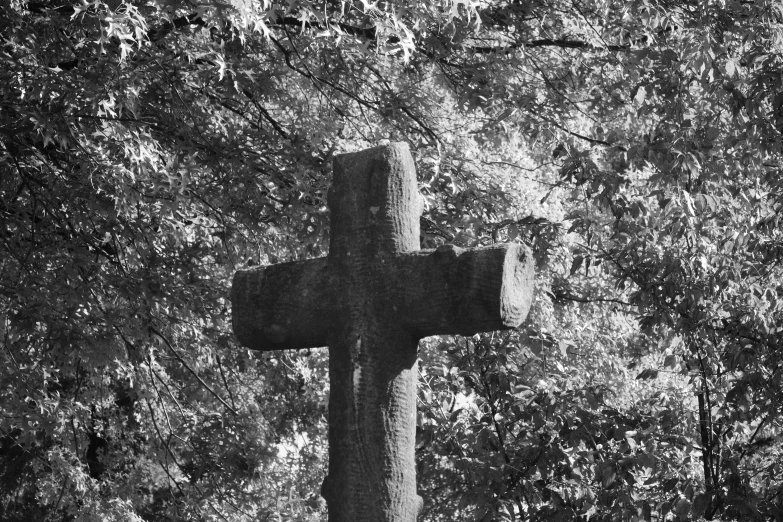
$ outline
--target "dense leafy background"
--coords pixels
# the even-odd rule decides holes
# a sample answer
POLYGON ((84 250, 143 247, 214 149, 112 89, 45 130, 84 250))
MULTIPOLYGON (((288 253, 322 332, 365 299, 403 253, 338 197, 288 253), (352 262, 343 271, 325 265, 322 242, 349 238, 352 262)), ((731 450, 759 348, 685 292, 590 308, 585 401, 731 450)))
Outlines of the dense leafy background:
POLYGON ((255 2, 4 0, 0 14, 0 361, 0 517, 4 520, 325 520, 325 507, 318 494, 325 467, 326 355, 323 350, 256 355, 235 345, 230 328, 229 278, 238 267, 324 255, 329 226, 325 200, 333 155, 397 139, 411 144, 427 206, 422 219, 423 247, 516 241, 531 245, 539 267, 534 308, 518 332, 423 340, 417 448, 419 485, 426 500, 423 520, 783 520, 781 419, 783 402, 782 257, 783 8, 778 1, 634 1, 592 0, 361 2, 255 2))

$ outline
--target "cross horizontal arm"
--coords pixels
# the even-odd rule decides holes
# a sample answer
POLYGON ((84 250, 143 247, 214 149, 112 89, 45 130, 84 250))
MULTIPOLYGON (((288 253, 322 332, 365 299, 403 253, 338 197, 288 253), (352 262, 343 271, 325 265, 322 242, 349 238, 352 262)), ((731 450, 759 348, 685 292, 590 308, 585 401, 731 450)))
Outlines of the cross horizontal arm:
MULTIPOLYGON (((435 250, 410 252, 384 258, 373 269, 378 272, 377 287, 370 290, 390 316, 396 316, 401 328, 408 331, 416 338, 452 334, 471 335, 478 332, 515 328, 525 319, 531 303, 534 275, 532 257, 527 247, 516 244, 503 244, 472 249, 463 249, 448 245, 435 250)), ((234 330, 240 343, 250 348, 263 351, 327 346, 329 333, 347 311, 342 302, 345 282, 334 269, 330 269, 327 257, 238 271, 234 277, 231 293, 234 330)))
POLYGON ((532 301, 534 270, 531 252, 524 246, 517 244, 501 244, 488 247, 463 249, 449 245, 434 250, 425 250, 402 254, 395 261, 396 282, 399 294, 397 306, 402 313, 401 322, 418 338, 434 335, 446 335, 450 334, 471 335, 479 332, 509 329, 519 326, 526 317, 532 301))
POLYGON ((333 290, 335 286, 328 270, 326 257, 309 260, 285 263, 239 271, 234 276, 231 292, 232 318, 235 334, 240 344, 252 349, 264 351, 327 346, 327 337, 339 306, 339 294, 333 290))

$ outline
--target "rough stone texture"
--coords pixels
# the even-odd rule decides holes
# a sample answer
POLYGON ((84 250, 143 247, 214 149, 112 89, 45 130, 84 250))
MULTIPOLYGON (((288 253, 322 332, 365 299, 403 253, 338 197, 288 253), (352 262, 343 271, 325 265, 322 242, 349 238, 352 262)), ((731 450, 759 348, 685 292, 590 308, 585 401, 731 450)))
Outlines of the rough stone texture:
MULTIPOLYGON (((373 285, 382 293, 379 297, 392 305, 387 317, 392 318, 411 331, 417 339, 430 335, 447 334, 471 335, 478 332, 507 329, 522 322, 530 306, 532 281, 531 258, 526 248, 517 244, 503 244, 472 249, 463 249, 449 245, 433 250, 424 250, 376 258, 383 275, 373 285)), ((331 270, 326 257, 311 260, 258 267, 235 273, 232 291, 234 333, 242 345, 262 351, 297 348, 327 346, 330 329, 346 316, 350 300, 345 291, 345 278, 331 270)))
POLYGON ((233 324, 239 342, 253 349, 268 350, 329 346, 331 391, 329 406, 329 472, 322 489, 331 522, 415 521, 422 501, 416 494, 414 452, 415 445, 417 346, 420 337, 438 334, 472 334, 478 332, 514 328, 523 322, 530 306, 533 281, 533 264, 527 248, 517 244, 468 249, 447 246, 434 250, 419 251, 419 219, 421 208, 413 162, 406 144, 395 144, 337 157, 334 163, 334 181, 327 200, 332 213, 330 255, 324 258, 237 271, 232 286, 233 324))

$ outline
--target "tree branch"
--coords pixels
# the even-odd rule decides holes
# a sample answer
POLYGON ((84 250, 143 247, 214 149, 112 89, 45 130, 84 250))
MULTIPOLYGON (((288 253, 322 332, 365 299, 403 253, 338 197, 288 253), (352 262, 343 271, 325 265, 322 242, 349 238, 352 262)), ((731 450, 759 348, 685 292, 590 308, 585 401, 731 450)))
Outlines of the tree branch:
POLYGON ((550 297, 556 300, 565 300, 583 303, 590 303, 607 302, 619 304, 630 307, 634 306, 631 303, 617 299, 611 298, 588 298, 574 295, 569 293, 551 292, 546 292, 550 297))
POLYGON ((238 415, 238 412, 221 398, 187 363, 182 357, 174 348, 163 334, 160 333, 157 329, 150 325, 150 331, 161 339, 169 349, 186 369, 197 379, 199 383, 225 407, 234 415, 238 415))

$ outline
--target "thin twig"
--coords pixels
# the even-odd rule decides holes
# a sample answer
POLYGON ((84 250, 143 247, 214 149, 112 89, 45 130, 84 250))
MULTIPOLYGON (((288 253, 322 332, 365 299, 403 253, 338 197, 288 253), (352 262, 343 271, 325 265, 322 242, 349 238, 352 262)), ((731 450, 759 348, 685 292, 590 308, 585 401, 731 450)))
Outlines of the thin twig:
POLYGON ((228 385, 226 377, 223 370, 223 366, 219 355, 216 354, 217 361, 220 373, 225 387, 228 393, 233 407, 236 408, 235 401, 232 393, 228 385))
POLYGON ((216 393, 187 363, 182 357, 174 348, 165 336, 164 336, 156 329, 152 326, 150 326, 150 331, 159 337, 180 362, 199 382, 203 387, 207 390, 225 407, 234 415, 238 415, 238 412, 216 393))
MULTIPOLYGON (((162 444, 164 444, 166 450, 166 454, 171 456, 175 464, 184 474, 184 472, 175 457, 168 444, 164 440, 157 424, 152 407, 148 400, 144 399, 150 412, 152 422, 159 439, 162 444)), ((171 481, 173 481, 177 488, 184 497, 186 496, 184 491, 177 481, 171 474, 168 468, 168 463, 162 466, 162 467, 171 481)))
POLYGON ((60 491, 57 502, 53 511, 52 514, 53 515, 56 513, 59 508, 64 492, 69 481, 69 477, 65 477, 64 481, 63 479, 63 484, 60 491))

